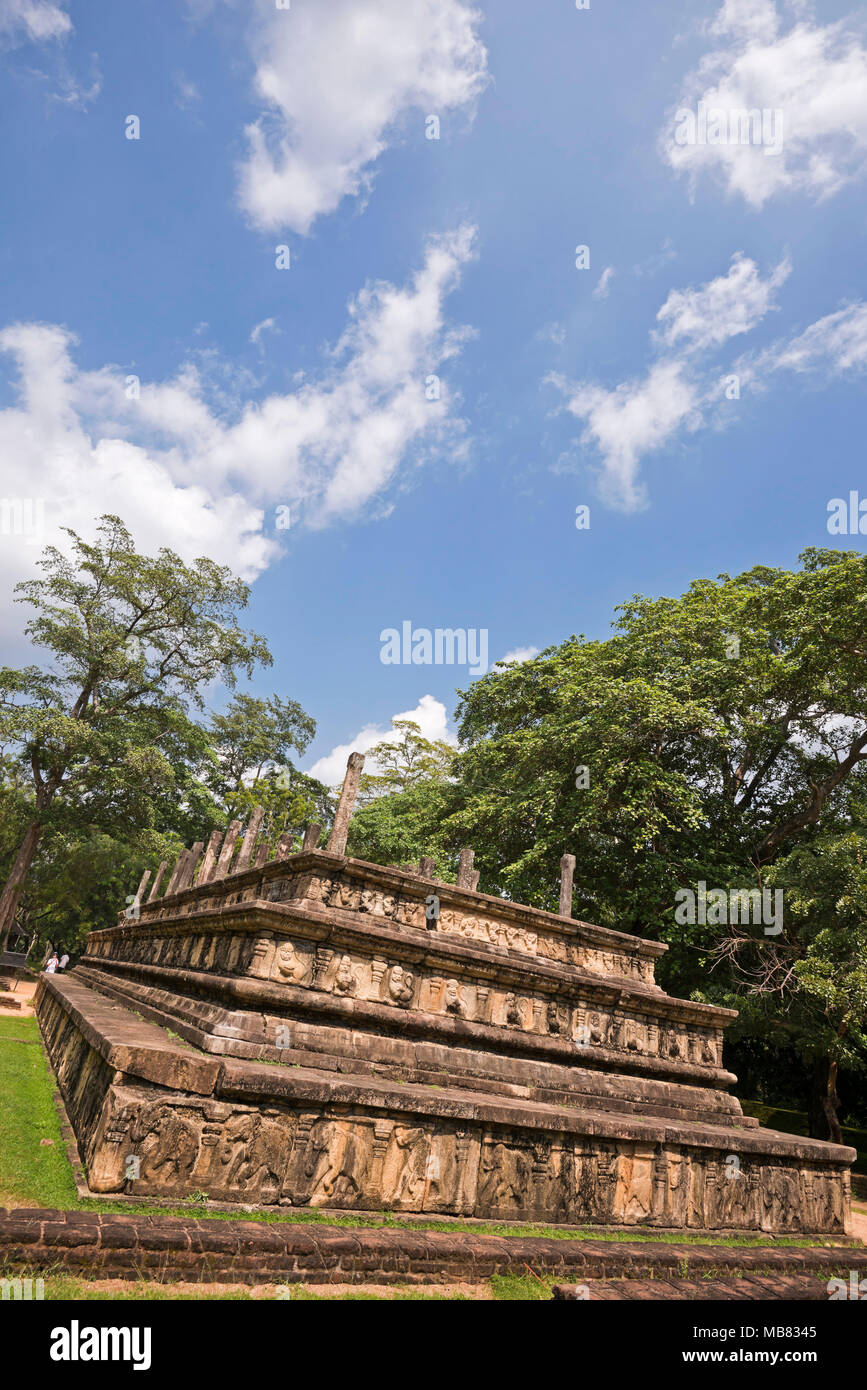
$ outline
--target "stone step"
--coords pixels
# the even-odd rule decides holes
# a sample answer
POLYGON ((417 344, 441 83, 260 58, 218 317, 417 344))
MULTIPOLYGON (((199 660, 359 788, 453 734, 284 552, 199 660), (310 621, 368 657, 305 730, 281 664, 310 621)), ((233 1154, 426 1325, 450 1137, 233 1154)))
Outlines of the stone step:
POLYGON ((758 1128, 758 1121, 741 1113, 739 1105, 724 1092, 693 1084, 600 1072, 579 1064, 585 1060, 571 1048, 570 1062, 515 1057, 454 1044, 446 1046, 431 1041, 390 1036, 291 1017, 246 1016, 134 980, 87 966, 77 968, 74 977, 132 1008, 154 1022, 180 1033, 187 1041, 211 1055, 273 1062, 362 1077, 376 1076, 420 1085, 466 1089, 521 1101, 631 1115, 637 1112, 664 1120, 701 1121, 741 1130, 758 1128), (271 1039, 282 1025, 293 1045, 280 1047, 236 1035, 250 1020, 271 1039))
POLYGON ((559 1276, 562 1291, 585 1283, 601 1297, 612 1284, 620 1297, 674 1297, 687 1286, 707 1298, 714 1286, 733 1289, 732 1298, 756 1284, 755 1299, 765 1287, 807 1287, 828 1297, 828 1280, 838 1278, 848 1285, 867 1276, 867 1249, 850 1246, 721 1246, 653 1241, 617 1241, 483 1234, 465 1228, 447 1232, 395 1227, 347 1228, 318 1223, 241 1221, 38 1209, 0 1210, 0 1265, 21 1271, 61 1270, 98 1277, 130 1277, 131 1271, 158 1282, 192 1278, 206 1282, 453 1283, 483 1283, 495 1275, 559 1276), (632 1296, 629 1287, 653 1290, 632 1296))

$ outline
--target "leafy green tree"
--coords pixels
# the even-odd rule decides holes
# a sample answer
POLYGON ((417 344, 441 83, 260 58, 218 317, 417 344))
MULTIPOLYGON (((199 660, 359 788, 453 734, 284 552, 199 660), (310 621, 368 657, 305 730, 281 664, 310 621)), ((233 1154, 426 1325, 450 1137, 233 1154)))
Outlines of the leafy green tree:
POLYGON ((296 701, 282 699, 276 695, 263 699, 241 694, 234 696, 223 713, 213 716, 209 727, 210 743, 216 757, 205 770, 205 779, 224 808, 226 817, 245 819, 257 805, 265 808, 262 836, 273 843, 287 830, 297 830, 318 817, 323 824, 333 816, 333 801, 326 786, 298 771, 291 759, 292 752, 304 753, 315 733, 315 722, 296 701))
POLYGON ((50 654, 48 668, 0 669, 0 740, 27 781, 32 810, 0 896, 0 942, 4 942, 43 835, 48 830, 66 831, 83 822, 108 834, 155 826, 156 804, 178 790, 175 768, 182 767, 182 791, 192 790, 190 769, 201 764, 207 749, 207 734, 190 718, 190 707, 203 708, 202 690, 217 679, 232 687, 239 669, 251 675, 255 665, 272 661, 263 638, 240 629, 236 614, 248 604, 249 588, 226 568, 202 558, 189 567, 167 548, 152 558, 137 554, 131 535, 118 517, 104 516, 92 545, 70 530, 71 556, 48 546, 40 563, 45 576, 17 585, 18 596, 34 610, 25 630, 33 643, 50 654))
MULTIPOLYGON (((670 943, 660 978, 678 993, 709 989, 719 997, 732 987, 733 973, 708 974, 718 957, 720 928, 675 921, 675 893, 679 887, 764 888, 776 863, 823 832, 846 829, 854 796, 863 795, 867 754, 867 561, 854 551, 807 550, 797 572, 759 566, 740 576, 696 581, 681 598, 634 598, 620 608, 611 639, 594 642, 575 637, 521 665, 495 669, 462 695, 459 730, 464 749, 455 766, 457 804, 442 832, 452 842, 473 844, 483 887, 555 909, 559 858, 565 849, 576 854, 576 909, 588 918, 670 943)), ((824 1033, 825 1061, 833 1049, 824 1033)))
POLYGON ((368 765, 377 767, 378 771, 362 774, 359 785, 359 800, 363 804, 376 797, 404 792, 429 782, 442 783, 449 778, 457 750, 443 740, 428 740, 422 735, 420 725, 412 719, 397 719, 393 721, 394 738, 380 741, 367 754, 368 765))
POLYGON ((406 790, 375 797, 356 811, 350 823, 347 850, 350 855, 374 863, 405 865, 417 865, 422 856, 434 859, 434 876, 447 880, 454 877, 457 865, 457 851, 444 829, 455 802, 455 788, 451 783, 432 780, 418 783, 406 790))

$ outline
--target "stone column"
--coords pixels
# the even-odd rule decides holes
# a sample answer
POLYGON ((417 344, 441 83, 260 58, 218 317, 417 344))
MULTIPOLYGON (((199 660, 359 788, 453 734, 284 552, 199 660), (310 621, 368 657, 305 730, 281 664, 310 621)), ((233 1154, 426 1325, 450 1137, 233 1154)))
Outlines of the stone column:
POLYGON ((196 867, 203 848, 203 842, 197 842, 191 847, 186 861, 175 884, 175 892, 178 893, 187 889, 192 885, 196 867))
POLYGON ((168 897, 175 893, 177 881, 185 864, 189 852, 186 848, 182 848, 180 852, 167 886, 165 896, 168 897))
POLYGON ((470 888, 473 886, 472 882, 474 851, 470 848, 465 848, 460 851, 459 862, 456 886, 459 888, 470 888))
POLYGON ((219 829, 215 829, 210 836, 197 882, 202 883, 209 881, 213 874, 217 859, 219 846, 223 832, 219 829))
POLYGON ((434 864, 434 859, 430 857, 423 857, 420 860, 419 869, 420 877, 427 879, 433 878, 434 864))
POLYGON ((576 863, 575 855, 563 854, 560 863, 561 872, 559 914, 563 917, 572 917, 572 909, 573 876, 576 863))
POLYGON ((303 840, 302 848, 302 852, 308 852, 316 849, 321 834, 322 828, 321 824, 313 823, 306 829, 303 840))
POLYGON ((287 831, 282 834, 279 839, 276 846, 273 858, 277 862, 285 859, 289 856, 294 840, 294 836, 292 832, 287 831))
POLYGON ((345 851, 349 825, 357 794, 361 771, 365 761, 363 753, 351 752, 347 762, 347 769, 327 848, 330 853, 343 855, 345 851))
POLYGON ((237 874, 246 870, 249 866, 255 841, 265 813, 264 808, 259 806, 252 811, 242 845, 233 872, 237 874))
POLYGON ((156 899, 158 892, 168 861, 161 861, 151 888, 147 901, 150 902, 156 899))
POLYGON ((226 876, 231 860, 241 823, 239 820, 233 820, 227 829, 216 867, 212 875, 213 879, 222 879, 226 876))

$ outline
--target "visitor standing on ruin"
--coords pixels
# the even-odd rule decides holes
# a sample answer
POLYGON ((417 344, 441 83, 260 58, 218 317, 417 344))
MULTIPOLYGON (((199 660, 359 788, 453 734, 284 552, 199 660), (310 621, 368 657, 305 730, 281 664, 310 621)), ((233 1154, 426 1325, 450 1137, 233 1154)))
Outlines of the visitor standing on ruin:
POLYGON ((56 952, 53 952, 46 964, 45 968, 45 972, 51 974, 55 973, 59 964, 56 952))

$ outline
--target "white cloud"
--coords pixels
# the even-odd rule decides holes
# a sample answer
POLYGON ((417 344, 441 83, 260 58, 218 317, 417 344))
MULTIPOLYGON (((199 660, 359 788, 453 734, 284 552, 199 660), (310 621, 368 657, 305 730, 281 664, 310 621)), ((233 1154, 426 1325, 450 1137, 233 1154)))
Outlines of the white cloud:
POLYGON ((687 174, 693 184, 704 171, 720 179, 729 193, 739 195, 757 209, 775 195, 796 190, 823 199, 864 173, 867 162, 867 53, 860 35, 843 22, 819 25, 803 5, 791 27, 783 33, 781 18, 772 0, 727 0, 710 29, 725 45, 705 55, 686 80, 677 108, 673 108, 660 139, 662 155, 674 170, 687 174), (763 143, 739 143, 730 136, 722 143, 709 143, 713 136, 690 143, 677 143, 686 136, 682 112, 697 113, 699 101, 708 112, 730 113, 761 111, 782 113, 781 143, 771 133, 770 116, 763 143))
POLYGON ((373 167, 394 137, 395 123, 411 111, 417 112, 421 140, 425 116, 464 107, 470 111, 487 81, 486 52, 476 33, 481 16, 461 0, 336 0, 278 10, 272 0, 260 0, 251 40, 256 65, 255 88, 267 111, 246 129, 248 151, 240 169, 239 194, 242 207, 257 226, 269 230, 290 229, 306 235, 318 217, 334 211, 345 197, 362 195, 371 186, 373 167))
MULTIPOLYGON (((330 787, 336 787, 342 784, 350 752, 357 751, 367 754, 371 748, 392 735, 395 720, 412 720, 419 725, 422 736, 431 741, 444 741, 454 746, 458 745, 456 735, 448 728, 448 718, 445 705, 430 694, 425 694, 419 701, 415 709, 393 715, 390 725, 384 726, 371 723, 363 726, 355 736, 346 743, 338 745, 314 763, 307 773, 330 787)), ((365 765, 365 773, 375 773, 381 770, 375 760, 368 760, 365 765)))
POLYGON ((53 39, 62 39, 72 31, 72 23, 62 5, 53 3, 48 0, 0 0, 0 34, 15 40, 29 40, 37 42, 53 39))
POLYGON ((349 306, 348 326, 320 374, 291 392, 235 405, 236 391, 209 402, 203 371, 189 363, 170 381, 140 384, 140 397, 128 370, 109 366, 91 372, 79 368, 74 358, 75 339, 65 328, 48 324, 13 324, 0 333, 0 350, 17 368, 18 401, 0 413, 0 475, 5 499, 44 499, 46 530, 40 537, 0 533, 0 594, 33 569, 42 541, 58 542, 61 525, 92 535, 94 517, 113 510, 128 522, 142 549, 171 546, 187 559, 206 553, 252 579, 280 550, 265 525, 268 506, 289 503, 293 522, 319 527, 338 519, 358 519, 378 503, 433 451, 449 445, 452 457, 462 451, 462 423, 454 417, 445 381, 437 402, 425 399, 425 378, 457 354, 465 334, 445 327, 444 302, 471 251, 472 229, 430 241, 421 268, 403 288, 386 283, 366 286, 349 306))
POLYGON ((791 370, 800 373, 811 371, 824 371, 840 373, 867 367, 867 303, 857 302, 817 321, 789 342, 776 345, 760 356, 756 369, 791 370))
POLYGON ((249 341, 254 344, 258 345, 262 335, 265 331, 280 332, 276 327, 276 320, 272 317, 268 317, 255 325, 249 336, 249 341))
MULTIPOLYGON (((568 383, 560 375, 548 377, 565 396, 565 408, 585 424, 579 443, 596 451, 600 459, 596 485, 603 501, 619 510, 635 511, 647 504, 647 492, 638 475, 642 458, 671 444, 683 430, 693 432, 706 423, 708 409, 720 399, 720 368, 713 355, 722 344, 753 330, 774 307, 774 292, 788 277, 791 267, 785 259, 764 278, 753 261, 739 253, 734 256, 728 272, 697 288, 671 291, 656 316, 660 327, 651 334, 651 343, 661 354, 643 373, 610 389, 595 382, 568 383)), ((836 366, 841 366, 847 352, 854 359, 862 349, 863 328, 858 318, 814 327, 815 335, 778 348, 775 360, 763 362, 765 372, 783 365, 783 353, 799 353, 806 357, 832 356, 832 341, 837 347, 836 366)), ((744 357, 735 366, 742 375, 742 385, 758 383, 759 365, 755 358, 744 357)))
POLYGON ((500 660, 504 663, 522 663, 532 659, 538 655, 540 649, 535 646, 526 646, 513 649, 506 653, 500 660))
POLYGON ((593 291, 593 297, 598 298, 605 298, 609 295, 610 283, 615 273, 614 269, 609 266, 604 269, 593 291))
POLYGON ((727 275, 718 277, 698 289, 672 290, 657 315, 657 322, 662 324, 658 337, 669 348, 683 341, 691 348, 699 349, 717 346, 734 336, 749 332, 773 307, 773 293, 785 280, 792 269, 788 261, 781 262, 767 279, 762 279, 754 261, 736 253, 727 275))
POLYGON ((646 489, 637 479, 639 462, 644 455, 660 448, 668 442, 682 424, 694 416, 699 400, 695 387, 688 379, 683 364, 673 360, 664 360, 653 365, 643 378, 623 383, 612 390, 591 383, 581 383, 567 394, 566 409, 587 423, 580 442, 585 445, 595 445, 603 459, 598 482, 600 496, 609 506, 626 511, 638 510, 646 504, 646 489))

